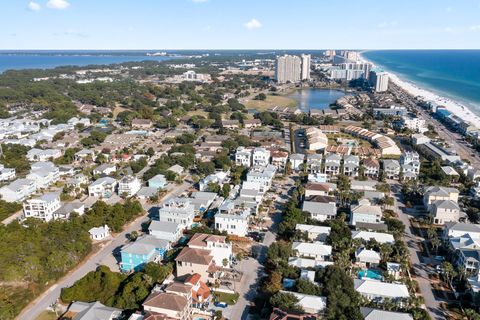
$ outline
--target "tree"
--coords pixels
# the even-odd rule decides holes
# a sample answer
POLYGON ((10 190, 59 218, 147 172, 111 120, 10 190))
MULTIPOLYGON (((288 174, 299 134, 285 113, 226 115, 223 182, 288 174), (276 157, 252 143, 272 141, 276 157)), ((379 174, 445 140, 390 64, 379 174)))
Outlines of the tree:
POLYGON ((230 184, 226 183, 224 184, 223 185, 221 189, 220 194, 223 198, 227 198, 229 196, 231 189, 230 184))
POLYGON ((442 274, 445 276, 445 279, 448 284, 450 284, 451 280, 456 276, 456 272, 455 269, 451 263, 447 261, 443 261, 441 265, 442 274))
POLYGON ((279 292, 270 298, 270 302, 272 306, 276 307, 282 310, 296 312, 304 312, 303 308, 299 305, 299 301, 297 297, 294 295, 290 293, 285 293, 279 292))
POLYGON ((267 96, 263 93, 261 93, 257 95, 254 98, 254 100, 259 100, 263 101, 267 99, 267 96))
POLYGON ((263 291, 271 295, 273 295, 280 291, 282 288, 282 274, 278 272, 274 271, 275 272, 272 272, 269 278, 265 283, 263 289, 263 291))
POLYGON ((300 279, 296 281, 296 286, 297 292, 310 295, 319 295, 321 294, 321 290, 319 286, 318 286, 314 283, 308 280, 302 279, 300 279))

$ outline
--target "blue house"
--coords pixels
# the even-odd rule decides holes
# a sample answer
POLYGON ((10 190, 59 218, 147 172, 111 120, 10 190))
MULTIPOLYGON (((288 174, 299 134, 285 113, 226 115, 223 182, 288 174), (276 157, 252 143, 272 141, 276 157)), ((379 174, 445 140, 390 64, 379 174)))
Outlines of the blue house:
POLYGON ((166 253, 170 248, 170 242, 166 240, 156 238, 150 235, 146 235, 138 238, 137 240, 126 245, 121 250, 121 260, 120 267, 122 272, 141 271, 148 262, 156 262, 160 261, 164 258, 166 253))
POLYGON ((162 189, 166 187, 167 183, 168 183, 164 175, 159 174, 155 176, 148 180, 148 186, 151 187, 158 189, 162 189))

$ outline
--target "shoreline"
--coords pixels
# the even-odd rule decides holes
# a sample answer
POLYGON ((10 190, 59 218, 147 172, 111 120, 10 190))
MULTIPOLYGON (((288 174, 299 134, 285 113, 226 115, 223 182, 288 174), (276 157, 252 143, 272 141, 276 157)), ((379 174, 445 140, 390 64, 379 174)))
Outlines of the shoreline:
MULTIPOLYGON (((471 111, 466 105, 459 102, 423 88, 411 81, 402 79, 396 74, 385 69, 385 72, 389 75, 389 79, 407 93, 414 97, 419 97, 426 101, 433 101, 439 105, 444 107, 453 114, 464 121, 476 126, 476 127, 480 127, 480 117, 471 111)), ((374 66, 378 66, 375 63, 369 60, 359 53, 359 58, 361 61, 370 63, 374 66)))

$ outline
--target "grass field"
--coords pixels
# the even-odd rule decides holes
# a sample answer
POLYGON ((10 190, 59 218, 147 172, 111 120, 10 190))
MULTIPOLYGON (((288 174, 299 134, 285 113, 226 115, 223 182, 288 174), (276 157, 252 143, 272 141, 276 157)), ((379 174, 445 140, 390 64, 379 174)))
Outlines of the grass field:
POLYGON ((227 303, 229 305, 233 305, 238 301, 239 295, 238 293, 232 294, 221 292, 215 291, 214 294, 216 297, 218 301, 227 303))
POLYGON ((263 101, 261 100, 256 100, 250 99, 243 102, 245 106, 249 109, 255 109, 259 111, 264 111, 271 107, 275 106, 288 107, 294 107, 298 104, 297 103, 294 99, 288 98, 284 96, 277 96, 267 95, 267 99, 263 101))
POLYGON ((58 319, 58 318, 54 312, 47 311, 43 311, 36 319, 37 320, 54 320, 58 319))

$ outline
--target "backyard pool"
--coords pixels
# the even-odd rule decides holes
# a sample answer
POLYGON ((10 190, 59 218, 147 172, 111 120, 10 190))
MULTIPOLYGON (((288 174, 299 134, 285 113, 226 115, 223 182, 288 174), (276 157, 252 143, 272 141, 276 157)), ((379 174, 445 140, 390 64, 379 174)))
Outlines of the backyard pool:
POLYGON ((383 277, 380 271, 375 270, 371 269, 366 269, 368 270, 363 270, 359 271, 358 276, 360 279, 365 278, 367 278, 377 280, 382 280, 383 278, 383 277))

